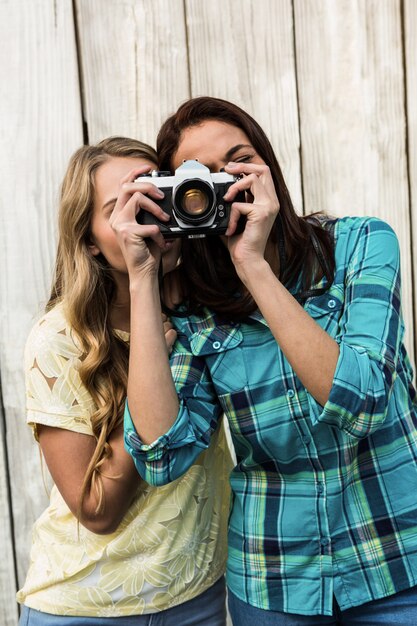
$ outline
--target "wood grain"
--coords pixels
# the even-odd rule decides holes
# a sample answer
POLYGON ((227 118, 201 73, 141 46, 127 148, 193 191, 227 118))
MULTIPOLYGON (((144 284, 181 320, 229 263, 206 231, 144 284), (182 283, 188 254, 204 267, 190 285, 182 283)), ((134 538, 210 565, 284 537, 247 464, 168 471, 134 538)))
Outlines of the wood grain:
POLYGON ((414 295, 414 325, 415 331, 414 335, 415 355, 417 355, 417 252, 417 3, 413 0, 404 0, 404 7, 403 22, 405 73, 406 71, 406 90, 407 98, 406 103, 408 150, 408 166, 410 193, 410 216, 412 232, 412 254, 413 262, 410 275, 405 277, 406 284, 411 285, 414 295))
POLYGON ((189 97, 189 81, 183 4, 181 0, 77 0, 77 17, 84 92, 85 116, 88 128, 89 143, 94 143, 110 135, 131 136, 154 145, 157 131, 167 115, 173 112, 179 103, 189 97))
POLYGON ((209 95, 232 101, 250 113, 260 124, 267 134, 276 152, 295 206, 300 213, 303 209, 300 170, 298 112, 293 37, 292 4, 290 0, 217 0, 186 0, 187 29, 189 46, 191 89, 192 96, 209 95))
POLYGON ((299 99, 304 192, 306 212, 322 210, 335 215, 371 215, 380 217, 389 223, 397 233, 401 245, 403 285, 403 304, 407 330, 406 342, 410 356, 414 356, 411 270, 412 266, 406 147, 403 56, 401 22, 401 3, 397 0, 318 0, 314 2, 295 0, 296 50, 299 99))
MULTIPOLYGON (((32 523, 47 503, 42 481, 38 450, 26 422, 23 371, 23 348, 28 331, 46 300, 55 252, 56 215, 58 188, 69 156, 82 142, 82 134, 76 53, 71 0, 49 2, 38 0, 29 3, 7 0, 0 3, 0 54, 7 62, 1 64, 0 97, 2 114, 1 137, 0 167, 4 182, 0 196, 1 219, 0 236, 0 319, 0 356, 2 395, 7 426, 8 476, 11 487, 15 545, 19 585, 23 583, 28 565, 31 529, 32 523)), ((2 532, 0 536, 1 558, 10 560, 10 535, 2 532)), ((7 598, 9 612, 6 623, 15 623, 14 595, 7 598)), ((0 508, 7 518, 7 511, 2 485, 0 508)), ((9 589, 14 580, 10 578, 1 583, 1 589, 9 589)), ((10 564, 1 573, 3 577, 12 569, 10 564)))
POLYGON ((15 579, 15 563, 13 549, 13 539, 11 525, 12 517, 9 504, 9 475, 6 460, 5 431, 5 418, 2 407, 0 405, 0 525, 1 529, 0 542, 0 548, 2 552, 2 557, 0 560, 0 623, 5 626, 14 626, 17 622, 17 607, 14 598, 16 590, 15 579))
POLYGON ((232 100, 252 114, 269 136, 277 154, 297 210, 308 212, 320 209, 336 215, 375 215, 391 223, 401 243, 404 305, 409 353, 413 356, 413 315, 417 310, 417 106, 417 2, 411 0, 205 0, 35 0, 1 0, 0 5, 0 122, 2 189, 0 196, 0 373, 3 413, 0 417, 0 554, 0 624, 16 626, 15 569, 21 586, 27 571, 31 526, 47 502, 42 481, 38 451, 25 421, 23 366, 23 348, 27 334, 47 297, 55 251, 58 188, 70 154, 83 142, 83 122, 90 144, 113 134, 133 136, 153 144, 161 121, 189 96, 210 95, 232 100))

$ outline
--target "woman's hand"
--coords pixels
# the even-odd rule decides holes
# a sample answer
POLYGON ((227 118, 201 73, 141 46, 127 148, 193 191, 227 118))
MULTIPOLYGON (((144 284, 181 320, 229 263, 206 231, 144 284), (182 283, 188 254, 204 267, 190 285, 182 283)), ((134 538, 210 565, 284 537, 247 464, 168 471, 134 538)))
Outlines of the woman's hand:
POLYGON ((265 258, 266 247, 271 230, 279 210, 279 204, 269 167, 265 164, 243 163, 229 163, 225 168, 226 172, 235 175, 243 174, 243 177, 232 185, 224 197, 229 203, 233 201, 227 233, 228 238, 228 247, 233 262, 239 275, 244 272, 247 266, 265 258), (241 215, 246 216, 245 229, 241 235, 234 235, 238 221, 241 215), (249 198, 253 198, 253 202, 233 202, 234 198, 239 191, 245 191, 249 198))
POLYGON ((172 245, 171 241, 166 243, 157 224, 141 225, 137 223, 136 216, 140 210, 146 210, 162 222, 169 221, 169 216, 151 199, 160 200, 165 196, 156 186, 150 183, 134 182, 139 175, 145 173, 151 168, 148 164, 130 171, 121 181, 120 191, 109 221, 116 235, 127 266, 130 279, 136 276, 151 273, 157 274, 162 252, 168 250, 172 245))
POLYGON ((177 333, 169 319, 165 314, 162 314, 163 327, 168 354, 171 354, 173 346, 177 337, 177 333))

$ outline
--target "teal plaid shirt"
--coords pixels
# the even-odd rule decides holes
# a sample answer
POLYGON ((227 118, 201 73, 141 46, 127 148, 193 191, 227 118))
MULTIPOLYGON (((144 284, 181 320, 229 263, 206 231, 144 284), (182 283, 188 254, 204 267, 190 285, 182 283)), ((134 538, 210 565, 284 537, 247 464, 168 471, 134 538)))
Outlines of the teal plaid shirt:
POLYGON ((318 404, 298 379, 259 313, 252 315, 246 323, 224 324, 213 314, 174 320, 178 330, 178 340, 172 355, 172 371, 181 401, 179 414, 171 430, 151 445, 142 445, 127 410, 125 414, 125 443, 144 479, 153 484, 164 484, 180 476, 206 447, 222 413, 227 416, 238 461, 230 476, 234 501, 229 522, 228 585, 235 595, 256 607, 290 613, 331 615, 334 596, 342 610, 383 597, 417 584, 417 404, 410 364, 404 348, 400 298, 399 253, 397 238, 388 224, 373 218, 344 218, 335 221, 336 279, 325 294, 308 299, 304 309, 340 344, 340 354, 329 399, 324 407, 318 404))

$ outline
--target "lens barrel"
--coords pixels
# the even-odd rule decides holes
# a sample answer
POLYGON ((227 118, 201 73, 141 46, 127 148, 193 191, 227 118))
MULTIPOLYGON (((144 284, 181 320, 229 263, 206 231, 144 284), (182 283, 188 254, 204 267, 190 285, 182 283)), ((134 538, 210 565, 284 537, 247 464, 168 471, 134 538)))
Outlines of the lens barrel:
POLYGON ((207 220, 215 209, 216 203, 216 197, 212 186, 203 180, 199 179, 189 179, 177 185, 172 200, 173 208, 176 213, 185 223, 196 224, 207 220))

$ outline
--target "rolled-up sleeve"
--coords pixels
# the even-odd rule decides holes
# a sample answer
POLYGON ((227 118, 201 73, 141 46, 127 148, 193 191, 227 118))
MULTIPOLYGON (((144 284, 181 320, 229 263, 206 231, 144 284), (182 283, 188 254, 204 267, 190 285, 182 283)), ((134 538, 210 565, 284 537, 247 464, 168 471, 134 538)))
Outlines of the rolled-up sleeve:
POLYGON ((171 355, 171 368, 180 403, 179 410, 175 420, 169 431, 150 444, 144 444, 137 433, 129 411, 128 401, 126 401, 124 417, 124 431, 125 447, 133 459, 137 470, 144 480, 153 485, 164 485, 180 477, 194 462, 202 451, 209 447, 212 434, 217 426, 221 411, 208 371, 203 360, 193 355, 189 347, 187 338, 179 333, 177 342, 171 355))
MULTIPOLYGON (((400 301, 400 257, 397 237, 389 225, 378 219, 370 218, 362 223, 360 229, 351 235, 346 254, 345 302, 336 339, 341 348, 328 401, 323 407, 308 393, 310 414, 314 423, 323 422, 343 430, 358 439, 368 436, 383 424, 387 413, 395 378, 403 332, 400 301)), ((340 264, 336 250, 336 265, 340 264)))

